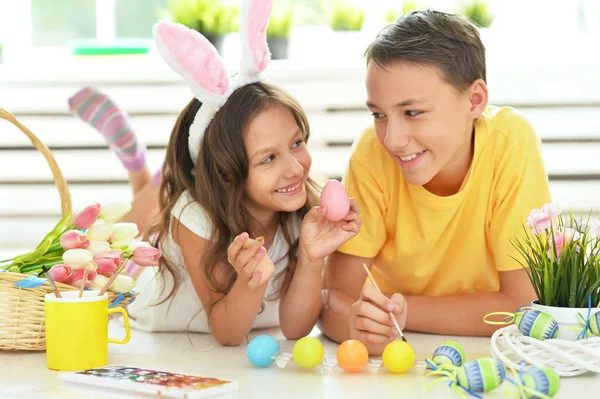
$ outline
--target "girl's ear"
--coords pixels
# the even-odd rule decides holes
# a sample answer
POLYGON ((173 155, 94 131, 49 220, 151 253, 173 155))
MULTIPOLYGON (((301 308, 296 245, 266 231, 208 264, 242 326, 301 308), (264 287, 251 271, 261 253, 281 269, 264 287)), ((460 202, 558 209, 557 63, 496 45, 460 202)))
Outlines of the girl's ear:
POLYGON ((230 83, 224 63, 214 46, 201 34, 180 24, 162 21, 153 26, 153 36, 158 50, 161 56, 172 69, 184 78, 196 98, 205 103, 219 103, 229 88, 230 83))
POLYGON ((240 25, 240 35, 242 43, 242 56, 240 70, 240 75, 253 76, 260 74, 267 66, 270 60, 270 54, 267 43, 266 32, 273 5, 273 0, 247 0, 242 2, 240 25))

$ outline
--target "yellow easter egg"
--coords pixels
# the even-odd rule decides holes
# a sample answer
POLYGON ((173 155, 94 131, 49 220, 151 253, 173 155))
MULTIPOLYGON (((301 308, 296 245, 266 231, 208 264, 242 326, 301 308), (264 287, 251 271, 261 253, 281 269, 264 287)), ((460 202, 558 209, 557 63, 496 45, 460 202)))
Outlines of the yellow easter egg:
POLYGON ((324 348, 322 343, 318 339, 311 337, 304 337, 297 341, 293 348, 292 356, 295 363, 304 368, 314 368, 320 364, 324 356, 324 348))
POLYGON ((411 345, 403 341, 397 340, 388 344, 385 348, 382 356, 383 358, 383 363, 386 368, 392 372, 397 373, 403 373, 409 370, 415 364, 415 353, 411 345))

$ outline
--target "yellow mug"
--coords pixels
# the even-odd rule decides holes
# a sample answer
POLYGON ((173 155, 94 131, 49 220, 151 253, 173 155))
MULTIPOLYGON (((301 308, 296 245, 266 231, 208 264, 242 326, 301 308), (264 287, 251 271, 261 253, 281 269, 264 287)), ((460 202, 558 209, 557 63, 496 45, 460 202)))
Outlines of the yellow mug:
POLYGON ((69 371, 86 370, 106 366, 108 362, 108 343, 125 344, 130 341, 130 332, 128 314, 123 308, 108 308, 108 295, 98 296, 99 291, 84 291, 82 298, 78 298, 79 291, 61 292, 62 298, 58 298, 52 293, 45 295, 45 307, 46 343, 47 367, 52 370, 69 371), (125 339, 121 340, 108 339, 108 315, 117 312, 123 314, 126 333, 125 339))

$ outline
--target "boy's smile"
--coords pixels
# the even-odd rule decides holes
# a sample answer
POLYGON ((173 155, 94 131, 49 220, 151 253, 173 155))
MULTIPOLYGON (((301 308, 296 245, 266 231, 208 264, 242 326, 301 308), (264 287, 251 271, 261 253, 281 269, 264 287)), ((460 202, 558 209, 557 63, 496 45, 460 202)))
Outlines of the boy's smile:
POLYGON ((379 141, 399 165, 406 180, 410 184, 424 186, 428 191, 441 196, 451 195, 457 192, 470 167, 473 151, 472 139, 473 131, 473 122, 483 111, 487 102, 487 91, 482 80, 478 80, 462 92, 444 80, 439 70, 435 67, 399 62, 383 67, 372 61, 367 68, 367 88, 368 98, 367 105, 373 114, 376 133, 379 141))

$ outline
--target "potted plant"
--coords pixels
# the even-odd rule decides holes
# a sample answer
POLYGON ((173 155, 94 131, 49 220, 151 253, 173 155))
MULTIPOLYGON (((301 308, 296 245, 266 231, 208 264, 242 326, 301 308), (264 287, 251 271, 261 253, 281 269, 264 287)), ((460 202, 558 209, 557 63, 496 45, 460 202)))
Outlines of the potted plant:
POLYGON ((479 0, 475 0, 468 4, 464 5, 460 11, 467 19, 480 28, 486 28, 490 27, 494 19, 494 15, 489 12, 488 5, 486 1, 479 0))
POLYGON ((416 10, 420 8, 415 2, 409 1, 404 1, 402 4, 402 9, 400 15, 396 10, 392 9, 385 12, 384 16, 385 22, 389 24, 395 22, 399 17, 412 11, 416 10))
MULTIPOLYGON (((361 32, 363 25, 365 14, 363 10, 357 6, 351 4, 346 0, 338 0, 329 2, 327 16, 329 20, 329 25, 331 29, 330 42, 327 47, 333 49, 342 49, 351 46, 355 48, 366 48, 372 36, 370 32, 361 32)), ((350 52, 344 51, 338 51, 333 53, 336 61, 339 62, 343 60, 344 63, 351 62, 362 62, 362 57, 357 52, 354 57, 350 52)))
POLYGON ((359 7, 349 4, 345 1, 340 0, 334 3, 330 12, 330 25, 334 32, 347 31, 360 31, 364 21, 364 11, 359 7))
POLYGON ((586 336, 582 332, 588 317, 599 304, 600 296, 600 224, 598 220, 591 222, 589 215, 586 220, 575 218, 572 212, 567 218, 563 216, 557 205, 547 204, 540 209, 533 210, 529 216, 524 234, 514 239, 513 244, 520 254, 519 262, 526 270, 537 297, 531 306, 554 317, 559 326, 558 338, 573 340, 586 336))
POLYGON ((273 59, 283 59, 287 58, 290 33, 292 25, 292 11, 291 7, 281 8, 274 11, 270 18, 267 30, 267 42, 273 59))
POLYGON ((168 7, 173 21, 179 23, 197 31, 204 35, 215 47, 217 51, 221 52, 223 41, 226 34, 238 30, 238 18, 239 8, 235 5, 226 4, 223 0, 169 0, 168 7))

